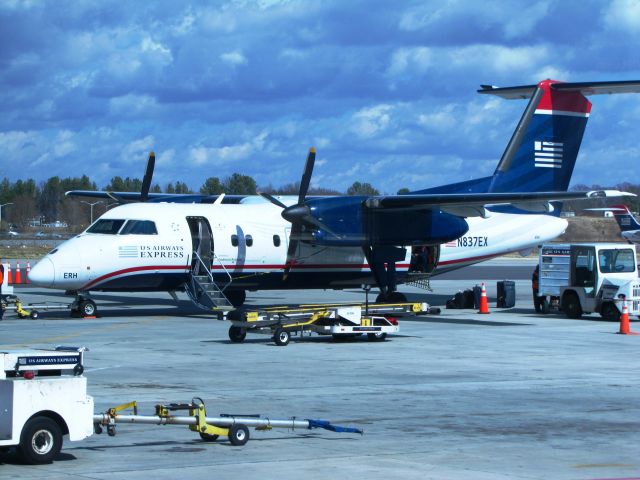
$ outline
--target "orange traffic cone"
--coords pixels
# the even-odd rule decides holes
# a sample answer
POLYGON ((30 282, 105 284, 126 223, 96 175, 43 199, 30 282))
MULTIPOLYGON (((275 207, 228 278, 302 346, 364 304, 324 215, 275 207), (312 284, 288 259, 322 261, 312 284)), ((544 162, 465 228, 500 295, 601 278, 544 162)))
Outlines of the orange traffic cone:
POLYGON ((480 309, 477 313, 484 314, 488 314, 490 313, 489 309, 488 302, 485 285, 486 284, 482 283, 482 287, 480 301, 480 309))
POLYGON ((630 322, 626 300, 622 300, 622 312, 620 318, 620 327, 619 334, 630 335, 637 335, 638 333, 630 331, 630 322))
POLYGON ((25 276, 25 283, 28 284, 29 284, 30 265, 30 262, 27 262, 27 264, 25 276))
POLYGON ((11 263, 10 262, 6 265, 8 265, 7 278, 7 283, 8 285, 12 285, 13 283, 13 279, 11 267, 11 263))
POLYGON ((22 282, 21 276, 20 265, 21 264, 17 263, 15 275, 15 284, 21 284, 22 282))

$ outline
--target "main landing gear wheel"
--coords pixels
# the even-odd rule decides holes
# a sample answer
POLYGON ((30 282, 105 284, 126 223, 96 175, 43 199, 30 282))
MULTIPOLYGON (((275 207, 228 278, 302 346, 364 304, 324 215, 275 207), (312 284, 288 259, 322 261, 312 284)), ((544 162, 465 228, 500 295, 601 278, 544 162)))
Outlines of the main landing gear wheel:
POLYGON ((289 343, 290 339, 290 333, 282 328, 278 328, 275 332, 273 338, 274 341, 276 345, 281 346, 285 346, 289 343))
POLYGON ((246 290, 230 290, 224 292, 224 294, 231 304, 235 307, 239 307, 245 302, 246 298, 246 290))
POLYGON ((385 332, 377 332, 373 333, 368 333, 366 338, 370 341, 378 342, 385 341, 387 337, 387 333, 385 332))
POLYGON ((47 417, 39 416, 31 419, 26 423, 22 431, 20 440, 19 449, 21 455, 26 462, 33 465, 50 463, 60 452, 62 445, 62 433, 58 424, 53 420, 47 417))
POLYGON ((394 292, 390 292, 386 294, 380 293, 376 298, 376 303, 406 303, 407 299, 405 295, 399 292, 395 291, 394 292))
POLYGON ((246 336, 246 330, 240 327, 236 326, 231 326, 229 329, 228 334, 231 341, 231 342, 236 343, 241 343, 245 340, 246 336))
POLYGON ((234 424, 229 429, 229 433, 228 437, 231 444, 235 446, 241 446, 246 444, 250 438, 250 434, 248 429, 245 425, 239 424, 234 424))

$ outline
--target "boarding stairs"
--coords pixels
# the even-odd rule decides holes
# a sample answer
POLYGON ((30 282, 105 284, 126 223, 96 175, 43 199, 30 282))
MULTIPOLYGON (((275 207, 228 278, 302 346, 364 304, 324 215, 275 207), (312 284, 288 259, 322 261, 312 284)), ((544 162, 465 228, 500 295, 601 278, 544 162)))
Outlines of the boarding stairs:
POLYGON ((222 270, 227 274, 229 281, 221 287, 218 283, 214 281, 210 266, 209 267, 195 251, 194 256, 196 261, 192 269, 190 280, 187 284, 186 292, 194 304, 200 308, 208 311, 215 310, 225 311, 234 310, 233 306, 224 293, 224 289, 231 283, 232 277, 219 259, 213 253, 213 261, 218 263, 222 266, 222 270))

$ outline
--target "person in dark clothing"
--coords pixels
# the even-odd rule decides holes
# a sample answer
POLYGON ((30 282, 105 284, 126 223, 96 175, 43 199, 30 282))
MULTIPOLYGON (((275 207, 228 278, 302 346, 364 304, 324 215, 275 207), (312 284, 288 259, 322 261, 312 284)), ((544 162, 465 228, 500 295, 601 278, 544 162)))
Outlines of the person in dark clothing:
POLYGON ((539 265, 537 265, 533 272, 532 277, 532 288, 533 300, 534 308, 536 312, 540 313, 542 309, 541 306, 541 300, 538 295, 539 291, 539 265))

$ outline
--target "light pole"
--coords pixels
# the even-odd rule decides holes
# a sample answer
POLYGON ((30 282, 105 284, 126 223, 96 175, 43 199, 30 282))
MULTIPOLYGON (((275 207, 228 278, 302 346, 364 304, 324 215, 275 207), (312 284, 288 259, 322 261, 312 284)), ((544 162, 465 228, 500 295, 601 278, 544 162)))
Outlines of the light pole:
POLYGON ((3 204, 0 205, 0 226, 1 228, 2 216, 2 207, 10 205, 13 205, 12 201, 11 203, 7 203, 3 204))
POLYGON ((85 201, 81 201, 81 203, 84 203, 90 206, 90 217, 91 219, 90 224, 94 223, 93 222, 93 208, 95 205, 103 203, 103 201, 89 202, 85 201))

